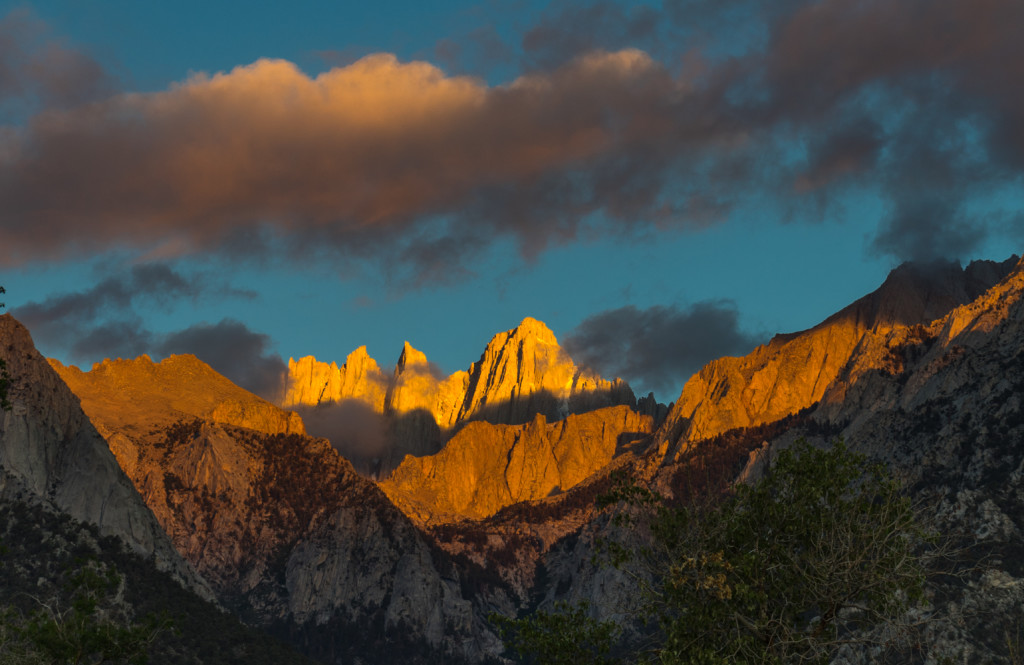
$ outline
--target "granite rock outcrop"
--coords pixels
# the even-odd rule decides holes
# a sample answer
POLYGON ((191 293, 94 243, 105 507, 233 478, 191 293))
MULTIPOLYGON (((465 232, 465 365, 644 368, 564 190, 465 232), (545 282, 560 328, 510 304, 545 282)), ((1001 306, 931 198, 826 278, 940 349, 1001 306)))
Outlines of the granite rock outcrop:
POLYGON ((83 411, 79 400, 35 348, 28 331, 8 313, 0 317, 0 355, 11 378, 9 390, 10 411, 0 411, 0 497, 39 503, 98 526, 102 534, 118 537, 135 552, 153 560, 158 569, 168 571, 185 586, 207 598, 213 597, 207 584, 177 552, 154 515, 120 466, 103 438, 83 411))
POLYGON ((551 330, 541 322, 527 317, 515 328, 493 336, 480 358, 467 369, 444 377, 423 355, 406 341, 392 375, 387 378, 362 346, 351 354, 341 368, 307 357, 297 361, 290 359, 283 407, 298 409, 314 432, 334 439, 341 437, 332 433, 345 425, 339 421, 356 411, 379 414, 384 418, 377 428, 387 434, 386 446, 359 446, 339 446, 362 472, 385 477, 408 455, 428 455, 440 450, 445 441, 468 422, 480 420, 495 424, 525 424, 539 413, 551 421, 609 406, 637 404, 630 386, 621 380, 608 381, 576 365, 560 346, 551 330), (332 406, 349 405, 336 417, 332 412, 332 406))
POLYGON ((523 425, 496 425, 482 421, 471 422, 457 432, 438 454, 422 457, 408 456, 388 479, 380 483, 381 488, 402 511, 424 524, 490 517, 503 508, 519 502, 540 499, 570 489, 608 466, 617 454, 631 445, 648 439, 653 430, 653 419, 624 406, 615 406, 570 416, 550 424, 543 414, 536 414, 533 420, 523 425))
MULTIPOLYGON (((62 367, 105 430, 110 450, 94 435, 115 470, 118 461, 132 481, 121 476, 175 556, 179 554, 204 576, 222 604, 259 625, 282 625, 314 657, 368 658, 385 633, 393 656, 411 664, 441 658, 451 662, 475 662, 501 648, 473 598, 465 598, 458 568, 437 566, 437 549, 373 483, 361 475, 325 440, 306 436, 291 415, 238 388, 194 358, 178 356, 156 365, 147 359, 107 362, 86 373, 62 367), (180 379, 163 375, 168 365, 183 370, 180 379)), ((41 361, 56 383, 61 379, 41 361)))
POLYGON ((691 442, 717 435, 735 428, 754 426, 778 420, 818 403, 830 390, 833 399, 841 399, 843 385, 851 385, 860 373, 893 362, 889 349, 918 333, 918 328, 948 314, 953 308, 972 302, 1010 273, 1018 259, 1014 257, 1003 262, 977 261, 962 269, 959 263, 905 264, 894 270, 878 290, 862 298, 807 331, 778 335, 743 358, 721 358, 706 365, 685 384, 680 396, 668 415, 662 444, 691 442))

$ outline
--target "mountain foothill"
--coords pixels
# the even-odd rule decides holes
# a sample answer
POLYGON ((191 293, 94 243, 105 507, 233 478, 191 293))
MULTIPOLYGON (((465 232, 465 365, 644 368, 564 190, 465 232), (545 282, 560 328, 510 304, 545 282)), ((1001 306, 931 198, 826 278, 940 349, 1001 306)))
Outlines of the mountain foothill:
MULTIPOLYGON (((671 499, 747 482, 766 473, 774 454, 802 438, 822 447, 837 439, 891 469, 944 529, 985 543, 985 557, 942 583, 932 603, 951 610, 927 626, 920 659, 1007 662, 1009 646, 990 636, 1024 624, 1024 353, 1024 263, 1015 256, 1001 262, 903 264, 879 288, 805 331, 777 335, 745 356, 714 359, 688 380, 669 406, 576 364, 544 323, 531 318, 493 337, 470 368, 445 376, 407 341, 389 373, 360 346, 340 364, 310 357, 290 360, 279 399, 270 402, 237 386, 194 356, 106 360, 85 371, 39 355, 28 330, 8 314, 0 317, 0 357, 8 364, 10 409, 0 414, 0 513, 0 541, 5 544, 31 524, 49 534, 41 541, 83 543, 103 565, 154 572, 125 576, 128 585, 150 585, 179 606, 181 593, 232 623, 240 642, 265 640, 279 662, 362 663, 498 663, 511 656, 491 618, 586 602, 594 619, 626 622, 641 601, 628 574, 599 563, 598 544, 613 530, 597 499, 623 474, 671 499)), ((185 648, 164 635, 158 662, 251 662, 196 642, 185 648)), ((0 555, 0 578, 10 590, 18 564, 0 555)), ((848 662, 873 662, 871 652, 847 653, 848 662)), ((56 561, 71 545, 44 555, 56 561)))

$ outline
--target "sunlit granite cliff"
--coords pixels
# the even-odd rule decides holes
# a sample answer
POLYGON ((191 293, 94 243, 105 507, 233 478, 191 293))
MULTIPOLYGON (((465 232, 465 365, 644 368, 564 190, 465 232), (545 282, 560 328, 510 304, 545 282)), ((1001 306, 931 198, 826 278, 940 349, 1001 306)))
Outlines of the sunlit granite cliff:
POLYGON ((607 466, 619 450, 653 432, 653 418, 637 413, 627 406, 603 408, 550 423, 539 413, 531 422, 521 425, 496 425, 481 421, 468 423, 436 455, 421 457, 408 456, 381 487, 393 502, 409 515, 420 521, 429 522, 487 517, 514 503, 542 498, 570 489, 607 466))
POLYGON ((295 413, 283 410, 239 387, 191 354, 171 356, 156 364, 146 355, 133 359, 106 360, 96 364, 87 373, 74 366, 66 366, 51 358, 49 363, 61 378, 82 401, 83 408, 95 424, 103 428, 114 428, 127 432, 145 433, 149 427, 173 423, 183 417, 200 417, 214 422, 248 428, 268 433, 304 434, 302 419, 295 413))
POLYGON ((406 342, 392 377, 386 377, 363 346, 351 353, 343 366, 321 362, 310 356, 298 360, 290 359, 283 407, 312 406, 350 399, 359 400, 381 413, 402 413, 417 409, 430 411, 439 427, 447 429, 462 421, 478 419, 507 424, 527 422, 538 412, 553 418, 615 404, 636 402, 632 392, 622 380, 608 381, 576 366, 559 345, 553 333, 541 322, 528 317, 515 328, 495 335, 487 345, 480 359, 466 371, 459 371, 446 378, 437 376, 424 355, 406 342))
MULTIPOLYGON (((385 475, 399 464, 406 454, 425 455, 438 451, 443 443, 466 422, 480 420, 496 424, 524 424, 539 414, 552 421, 604 407, 618 405, 637 405, 631 388, 621 380, 608 381, 574 364, 544 323, 527 317, 516 328, 497 334, 490 340, 479 360, 465 370, 443 377, 424 355, 406 342, 391 377, 386 376, 362 346, 351 354, 341 367, 308 357, 298 360, 290 359, 283 406, 301 411, 313 434, 330 413, 330 406, 342 404, 359 405, 386 418, 377 428, 385 432, 390 443, 373 452, 376 470, 385 475)), ((348 452, 358 467, 366 467, 355 450, 348 452)), ((351 409, 341 417, 351 418, 351 409)))
POLYGON ((1004 262, 976 261, 964 269, 957 263, 906 264, 894 270, 880 288, 845 308, 808 331, 778 335, 743 358, 726 357, 710 362, 688 381, 668 417, 662 438, 667 441, 693 441, 717 435, 734 428, 753 426, 777 420, 818 403, 829 390, 833 398, 840 399, 844 388, 836 380, 851 384, 860 372, 885 366, 891 361, 890 347, 918 334, 915 328, 944 316, 956 307, 971 302, 1010 273, 1018 259, 1014 257, 1004 262))

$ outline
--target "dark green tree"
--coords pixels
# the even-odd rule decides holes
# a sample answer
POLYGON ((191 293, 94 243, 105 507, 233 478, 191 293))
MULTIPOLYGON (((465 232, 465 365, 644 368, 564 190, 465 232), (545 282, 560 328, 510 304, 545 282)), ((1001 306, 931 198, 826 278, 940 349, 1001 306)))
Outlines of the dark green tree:
POLYGON ((620 631, 615 622, 595 620, 590 616, 588 604, 584 603, 574 607, 564 602, 555 603, 553 612, 538 611, 522 619, 511 619, 495 614, 489 618, 498 628, 503 638, 511 644, 513 649, 525 662, 540 665, 575 665, 579 663, 587 663, 591 665, 613 665, 619 661, 609 656, 620 631))
MULTIPOLYGON (((610 561, 633 577, 645 601, 645 616, 654 647, 632 656, 631 660, 708 665, 828 663, 843 645, 869 644, 884 648, 907 636, 909 611, 923 604, 932 535, 919 525, 915 510, 896 480, 880 465, 872 465, 838 441, 825 451, 800 441, 780 453, 766 476, 752 485, 740 483, 716 499, 672 506, 650 490, 634 484, 621 484, 602 500, 618 507, 615 519, 625 537, 604 542, 610 561)), ((516 649, 540 656, 537 637, 516 643, 516 649)), ((545 624, 529 618, 519 622, 543 628, 545 624)), ((564 645, 561 653, 580 652, 575 645, 564 645)), ((552 630, 566 630, 550 623, 552 630)))
POLYGON ((131 621, 119 603, 122 579, 112 568, 104 568, 93 562, 85 562, 70 574, 63 593, 43 598, 33 598, 34 609, 24 614, 13 606, 0 609, 0 665, 19 663, 44 663, 48 665, 144 665, 147 661, 149 649, 158 635, 169 628, 169 620, 149 615, 139 622, 131 621))

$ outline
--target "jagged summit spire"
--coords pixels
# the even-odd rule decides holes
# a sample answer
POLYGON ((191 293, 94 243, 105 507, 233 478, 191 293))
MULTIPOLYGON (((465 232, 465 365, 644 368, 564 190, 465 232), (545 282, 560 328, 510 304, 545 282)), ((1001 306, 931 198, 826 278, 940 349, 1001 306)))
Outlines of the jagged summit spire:
POLYGON ((290 360, 284 407, 314 406, 354 399, 360 400, 377 413, 411 422, 405 416, 414 412, 431 417, 433 422, 412 423, 423 432, 402 431, 412 441, 421 435, 436 438, 446 437, 466 421, 480 419, 496 423, 515 424, 526 422, 539 413, 552 420, 606 406, 624 404, 635 407, 635 399, 628 385, 620 381, 607 381, 578 367, 560 347, 554 334, 543 322, 528 315, 515 327, 492 336, 478 360, 466 371, 458 371, 445 378, 429 363, 426 355, 405 341, 391 377, 385 378, 376 363, 361 347, 352 353, 341 368, 307 357, 298 361, 290 360))
POLYGON ((397 363, 395 369, 396 376, 405 368, 414 366, 427 365, 428 361, 426 355, 412 346, 409 341, 405 341, 397 363))
MULTIPOLYGON (((518 337, 523 337, 532 336, 549 343, 557 344, 557 340, 554 334, 544 322, 527 315, 515 328, 508 330, 505 334, 518 337)), ((494 338, 500 337, 500 333, 494 338)))

